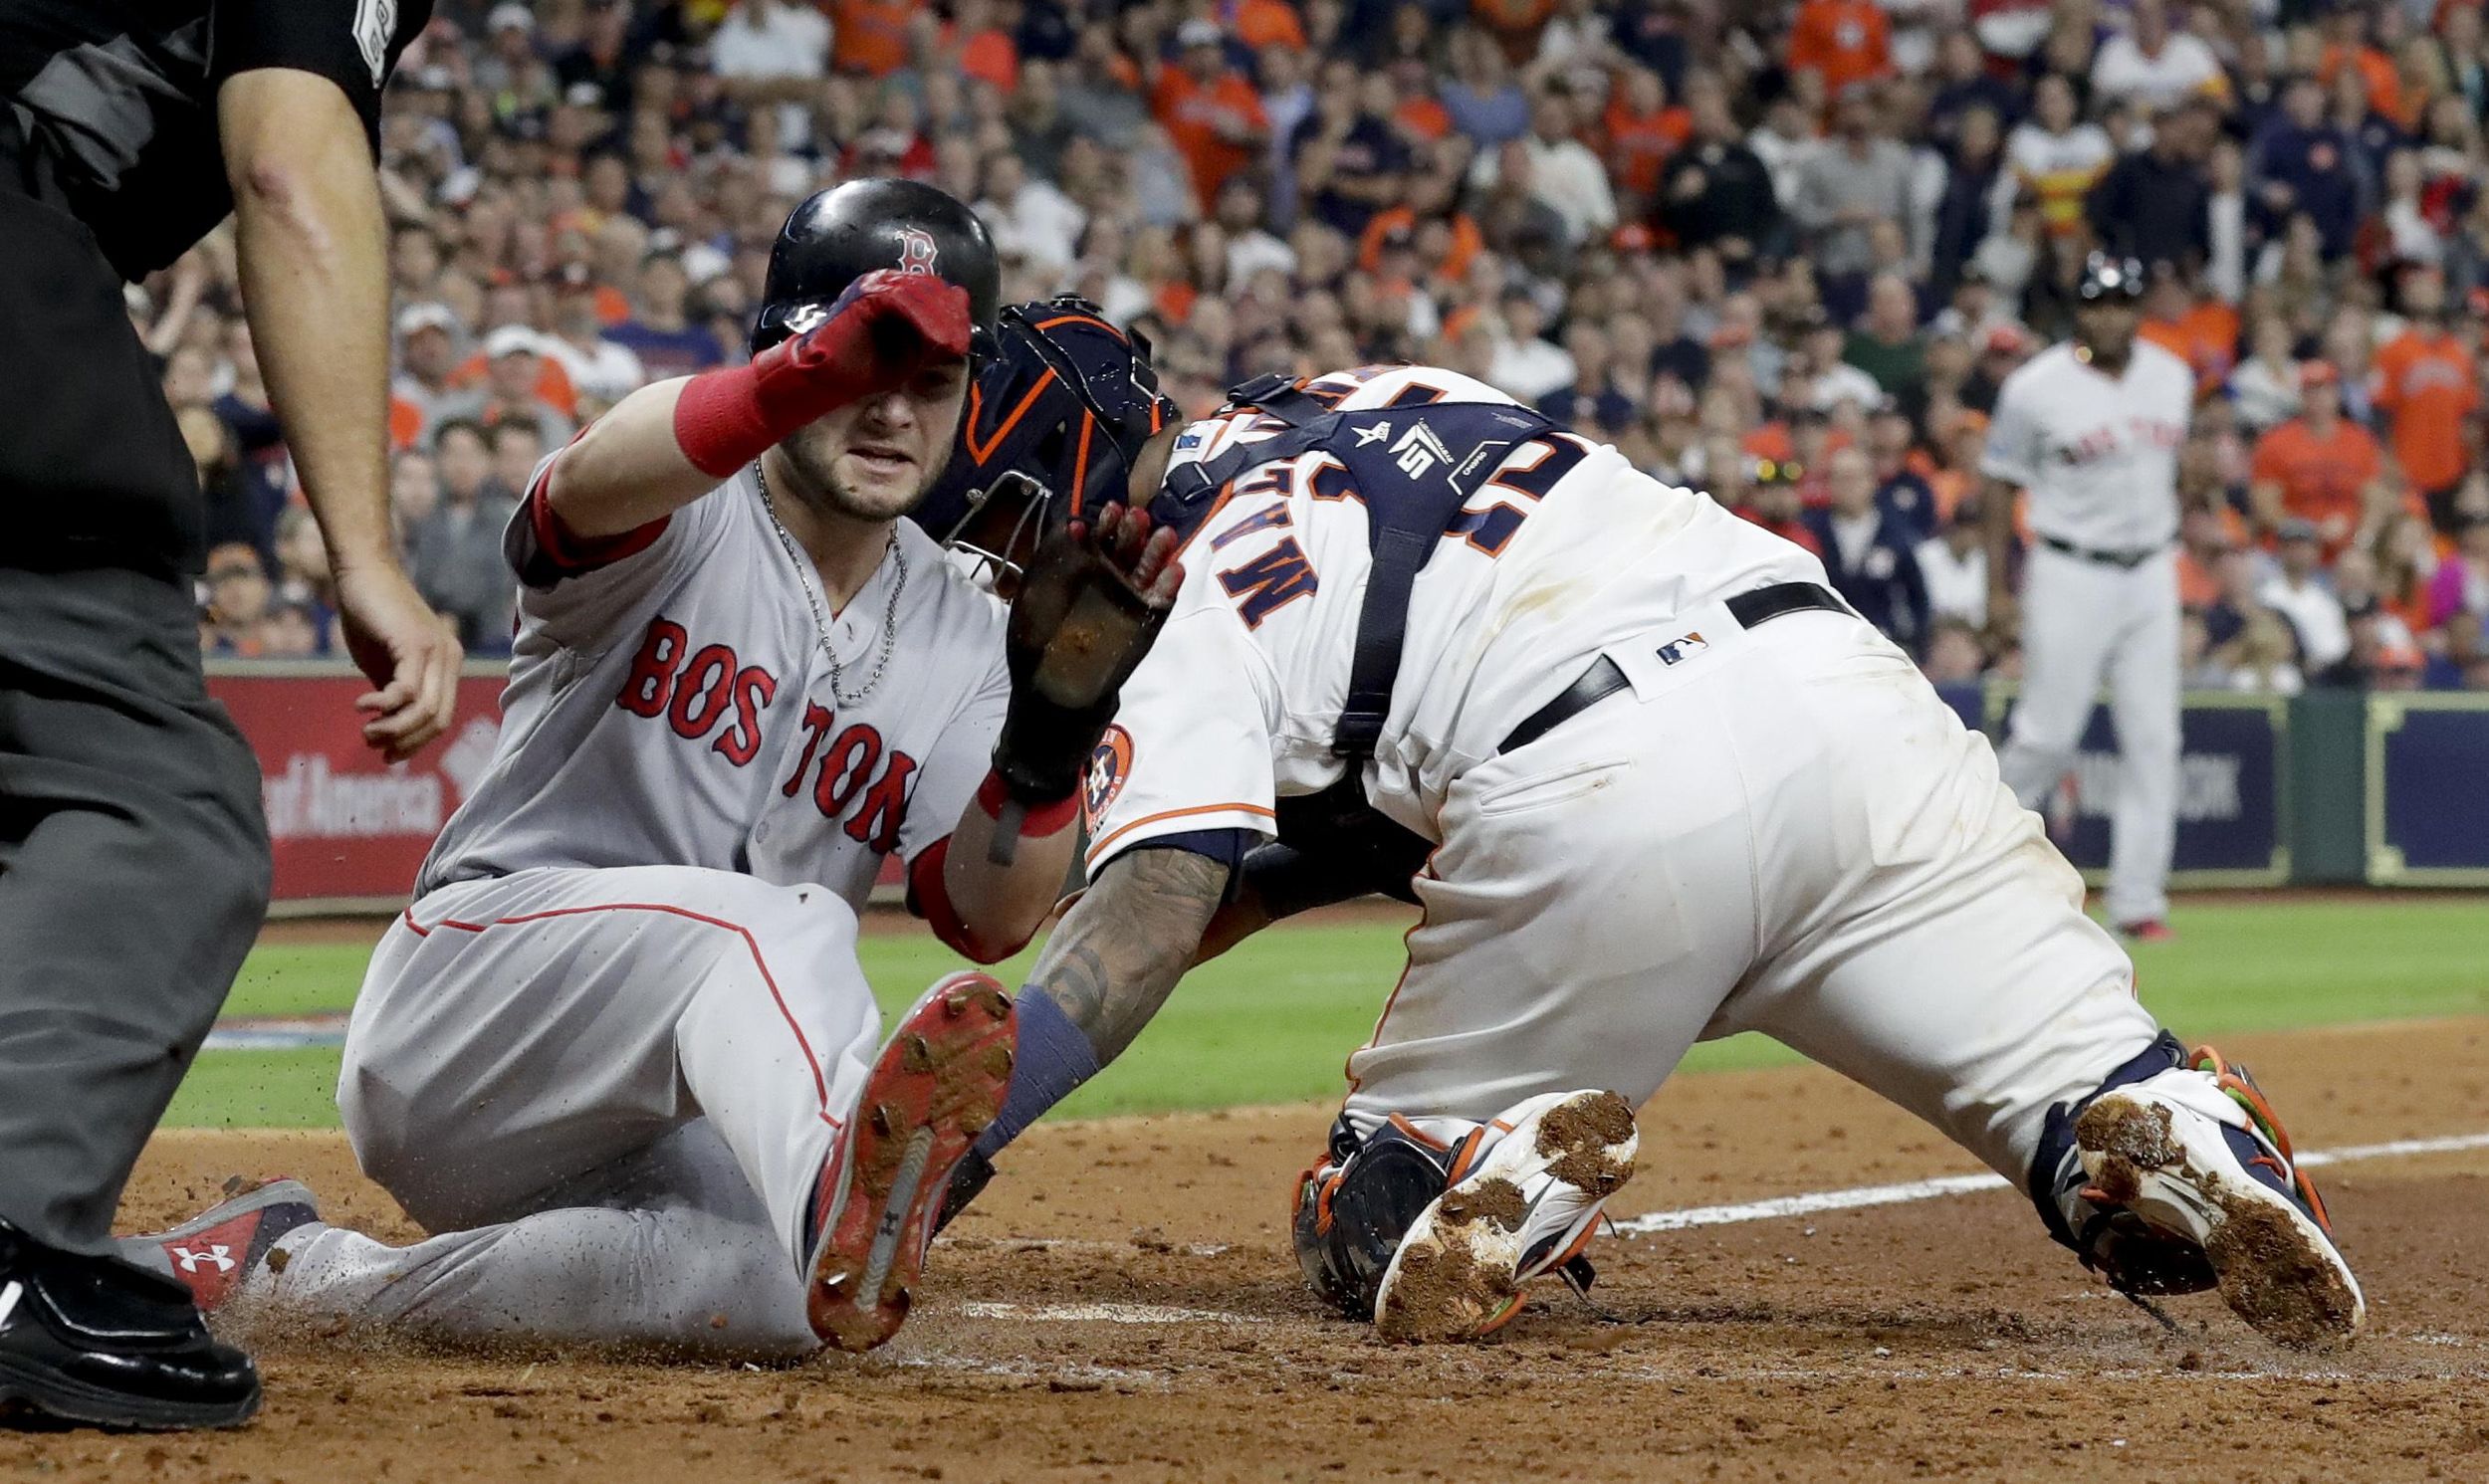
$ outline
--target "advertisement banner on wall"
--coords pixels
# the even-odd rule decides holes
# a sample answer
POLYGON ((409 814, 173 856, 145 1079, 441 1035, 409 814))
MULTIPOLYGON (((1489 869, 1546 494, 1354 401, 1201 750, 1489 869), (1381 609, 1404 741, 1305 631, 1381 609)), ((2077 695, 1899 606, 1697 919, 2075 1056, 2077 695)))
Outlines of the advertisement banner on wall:
MULTIPOLYGON (((273 911, 279 916, 392 910, 407 900, 422 860, 440 829, 490 766, 499 738, 504 671, 497 664, 471 664, 460 680, 456 719, 450 731, 403 763, 389 764, 363 744, 353 700, 371 689, 361 676, 340 666, 314 662, 278 662, 246 665, 209 665, 208 691, 229 710, 258 758, 274 859, 273 911)), ((895 852, 885 860, 875 899, 898 900, 905 874, 895 852)))
POLYGON ((2369 880, 2380 886, 2489 886, 2489 788, 2484 788, 2484 759, 2489 759, 2489 695, 2456 693, 2369 696, 2366 793, 2369 880))
MULTIPOLYGON (((2279 885, 2289 877, 2290 859, 2286 836, 2288 701, 2281 697, 2189 692, 2183 702, 2177 819, 2172 885, 2180 887, 2247 887, 2279 885)), ((2052 840, 2095 882, 2107 871, 2120 768, 2114 721, 2104 705, 2095 707, 2066 779, 2041 806, 2052 840)), ((1990 696, 1991 736, 2002 744, 2012 692, 2001 688, 1990 696)))
POLYGON ((390 905, 407 899, 416 871, 442 825, 489 765, 498 739, 501 672, 469 673, 459 683, 457 718, 450 731, 403 763, 389 764, 363 743, 354 699, 372 689, 358 674, 328 666, 211 667, 207 690, 228 709, 258 757, 275 864, 274 900, 294 911, 390 905))

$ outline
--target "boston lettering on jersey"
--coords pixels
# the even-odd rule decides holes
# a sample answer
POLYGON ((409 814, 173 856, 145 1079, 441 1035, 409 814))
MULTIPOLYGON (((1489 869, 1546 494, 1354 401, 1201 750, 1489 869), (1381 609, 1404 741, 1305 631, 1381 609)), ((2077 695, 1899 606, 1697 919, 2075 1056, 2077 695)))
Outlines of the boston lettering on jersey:
POLYGON ((2050 450, 2050 454, 2057 462, 2069 465, 2086 465, 2116 455, 2131 447, 2150 447, 2165 450, 2175 448, 2184 442, 2185 426, 2158 419, 2136 417, 2128 419, 2128 437, 2122 439, 2116 426, 2099 426, 2050 450))
MULTIPOLYGON (((634 716, 664 723, 687 742, 711 739, 709 748, 739 768, 749 765, 762 749, 762 714, 776 696, 780 681, 763 668, 741 666, 731 646, 713 643, 695 647, 684 626, 660 615, 652 619, 615 704, 634 716)), ((824 819, 843 820, 848 836, 880 855, 896 849, 917 759, 886 744, 877 728, 857 723, 835 732, 835 715, 826 707, 807 701, 800 722, 807 735, 800 757, 780 793, 792 798, 819 761, 810 794, 824 819)))

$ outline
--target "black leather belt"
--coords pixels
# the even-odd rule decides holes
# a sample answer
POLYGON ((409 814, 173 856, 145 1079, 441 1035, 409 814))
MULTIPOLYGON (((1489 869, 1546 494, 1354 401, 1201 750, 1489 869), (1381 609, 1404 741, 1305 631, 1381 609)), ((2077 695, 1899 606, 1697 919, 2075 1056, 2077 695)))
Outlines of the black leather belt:
MULTIPOLYGON (((1572 717, 1629 686, 1628 678, 1612 659, 1603 654, 1568 688, 1516 726, 1498 746, 1498 752, 1509 752, 1536 740, 1572 717)), ((1724 603, 1729 614, 1741 627, 1749 629, 1776 617, 1807 610, 1850 611, 1831 590, 1809 581, 1775 584, 1730 597, 1724 603)))
POLYGON ((2131 570, 2167 549, 2165 545, 2134 550, 2116 551, 2087 548, 2053 536, 2041 535, 2038 539, 2043 547, 2084 560, 2131 570))

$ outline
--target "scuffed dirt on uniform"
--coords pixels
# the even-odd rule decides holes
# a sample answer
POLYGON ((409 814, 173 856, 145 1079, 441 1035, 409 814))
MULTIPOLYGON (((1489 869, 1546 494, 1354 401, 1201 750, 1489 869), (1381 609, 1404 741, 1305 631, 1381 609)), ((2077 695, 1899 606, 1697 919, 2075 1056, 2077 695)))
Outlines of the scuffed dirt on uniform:
POLYGON ((1449 1189, 1437 1204, 1431 1235, 1414 1236, 1400 1253, 1398 1277, 1386 1293, 1376 1316, 1376 1329, 1385 1340, 1407 1343, 1440 1343, 1466 1338, 1508 1303, 1516 1287, 1511 1263, 1481 1249, 1503 1244, 1527 1217, 1527 1201, 1521 1188, 1506 1178, 1490 1178, 1449 1189))
POLYGON ((2220 1200, 2225 1218, 2206 1243, 2224 1297, 2236 1312, 2276 1343, 2301 1350, 2326 1350, 2349 1345, 2354 1338, 2357 1304, 2332 1267, 2312 1248, 2305 1232, 2282 1212, 2259 1200, 2225 1194, 2220 1200))
POLYGON ((2076 1123, 2077 1140, 2083 1149, 2121 1158, 2139 1166, 2155 1167, 2181 1159, 2183 1153, 2171 1130, 2171 1111, 2164 1106, 2106 1097, 2086 1108, 2076 1123))
POLYGON ((2275 1343, 2297 1350, 2324 1350, 2348 1345, 2355 1339, 2359 1306, 2306 1227, 2257 1193, 2234 1189, 2218 1177, 2183 1177, 2183 1149, 2171 1130, 2172 1113, 2160 1105, 2109 1098, 2091 1105, 2076 1122, 2078 1144, 2098 1157, 2091 1183, 2111 1203, 2133 1202, 2144 1187, 2145 1171, 2159 1170, 2181 1177, 2220 1218, 2204 1241, 2222 1295, 2238 1315, 2275 1343))
POLYGON ((1636 1130, 1632 1108, 1622 1099, 1610 1093, 1559 1106, 1548 1111, 1540 1122, 1537 1149, 1542 1156, 1556 1156, 1546 1167, 1557 1178, 1596 1195, 1606 1195, 1620 1186, 1634 1170, 1630 1159, 1619 1159, 1613 1151, 1634 1139, 1636 1130))
MULTIPOLYGON (((261 1337, 269 1402, 259 1422, 236 1432, 142 1439, 92 1432, 0 1432, 0 1480, 685 1479, 1084 1481, 1559 1478, 1570 1480, 2212 1479, 2251 1474, 2367 1481, 2489 1478, 2489 1283, 2477 1232, 2489 1199, 2489 1150, 2341 1165, 2318 1172, 2373 1309, 2358 1348, 2314 1357, 2267 1343, 2210 1294, 2158 1301, 2179 1328, 2167 1334, 2049 1241, 2017 1190, 1596 1241, 1598 1313, 1550 1282, 1483 1345, 1399 1347, 1319 1306, 1296 1273, 1287 1235, 1289 1177, 1318 1150, 1334 1108, 1307 1106, 1039 1127, 1008 1155, 992 1187, 932 1253, 916 1312, 890 1347, 789 1369, 657 1364, 541 1351, 452 1356, 324 1338, 304 1325, 261 1337)), ((1976 1170, 1935 1133, 1831 1073, 1800 1069, 1682 1078, 1639 1117, 1656 1158, 1611 1206, 1616 1217, 1976 1170)), ((2489 1130, 2489 1019, 2234 1038, 2305 1150, 2489 1130)), ((168 1225, 215 1200, 224 1175, 285 1170, 307 1180, 339 1219, 396 1242, 417 1234, 330 1135, 191 1132, 160 1137, 129 1188, 121 1229, 168 1225)))

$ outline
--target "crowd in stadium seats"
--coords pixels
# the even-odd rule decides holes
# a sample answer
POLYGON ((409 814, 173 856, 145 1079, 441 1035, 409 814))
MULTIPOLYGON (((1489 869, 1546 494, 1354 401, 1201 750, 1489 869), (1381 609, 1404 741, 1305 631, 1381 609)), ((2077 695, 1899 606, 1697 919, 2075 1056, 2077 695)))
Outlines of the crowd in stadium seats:
MULTIPOLYGON (((2180 463, 2187 683, 2278 694, 2321 685, 2489 689, 2489 474, 2483 471, 2476 371, 2489 321, 2489 214, 2482 138, 2489 89, 2479 0, 1804 0, 1795 6, 1704 0, 775 0, 441 2, 390 93, 381 141, 394 299, 393 504, 409 564, 475 654, 507 649, 513 598, 496 546, 526 470, 631 387, 740 355, 773 234, 794 199, 846 176, 907 173, 975 203, 1007 256, 1007 299, 1076 291, 1151 334, 1169 392, 1196 413, 1244 376, 1402 359, 1444 363, 1495 384, 1824 554, 1846 594, 1946 681, 2014 671, 2014 635, 1988 623, 1978 451, 2000 380, 2069 329, 2082 261, 2097 246, 2150 266, 2146 334, 2192 365, 2202 394, 2180 463)), ((237 309, 230 244, 215 239, 131 296, 212 501, 201 641, 211 656, 303 656, 333 645, 319 534, 301 504, 237 309)))

